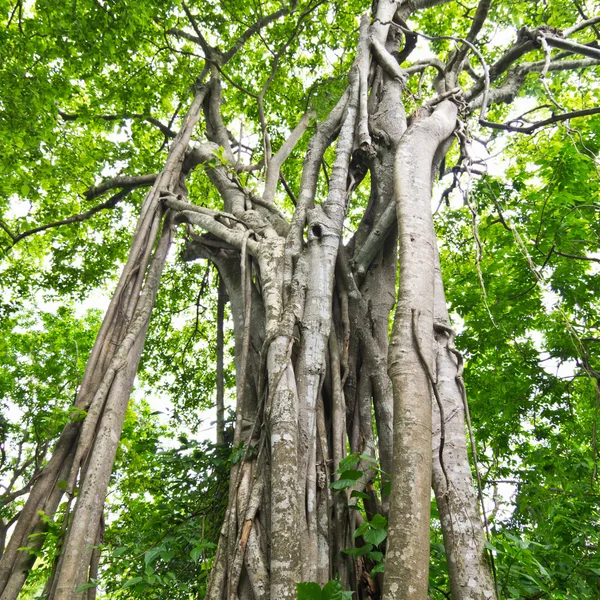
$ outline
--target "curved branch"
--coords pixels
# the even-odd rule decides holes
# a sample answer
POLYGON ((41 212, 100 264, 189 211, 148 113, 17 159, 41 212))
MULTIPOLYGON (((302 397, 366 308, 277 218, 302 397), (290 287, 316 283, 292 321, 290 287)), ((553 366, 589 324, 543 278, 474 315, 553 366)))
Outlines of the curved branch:
MULTIPOLYGON (((173 138, 177 135, 171 128, 163 124, 156 118, 137 113, 126 113, 122 115, 93 115, 93 118, 109 121, 116 121, 130 119, 142 119, 158 128, 166 137, 173 138)), ((64 121, 74 121, 82 117, 81 115, 75 114, 70 114, 59 110, 58 113, 64 121)))
POLYGON ((176 213, 174 223, 188 223, 198 225, 207 232, 212 234, 221 240, 240 250, 245 241, 248 251, 255 256, 258 254, 259 247, 259 243, 254 240, 248 239, 248 235, 249 231, 232 230, 219 221, 214 216, 192 210, 186 210, 176 213))
POLYGON ((504 124, 487 121, 480 121, 482 125, 490 128, 512 132, 517 132, 529 134, 542 127, 574 118, 592 115, 600 113, 600 108, 595 108, 586 109, 555 115, 547 119, 533 123, 527 127, 514 126, 509 123, 504 124))
POLYGON ((223 54, 221 65, 226 64, 234 56, 253 35, 274 21, 292 12, 289 8, 282 8, 274 13, 267 15, 252 25, 243 33, 239 37, 228 51, 223 54))
POLYGON ((131 187, 122 190, 103 203, 96 206, 82 213, 77 214, 62 220, 57 221, 42 225, 15 235, 10 232, 5 223, 0 222, 2 227, 12 240, 12 247, 25 238, 49 229, 72 223, 85 221, 100 211, 113 208, 132 191, 131 187))
POLYGON ((417 61, 410 66, 404 68, 404 72, 408 75, 411 75, 416 73, 420 73, 430 66, 436 69, 440 75, 444 75, 444 64, 439 58, 435 57, 424 59, 417 61))
POLYGON ((600 15, 592 18, 588 19, 576 24, 569 28, 564 30, 563 33, 564 37, 569 37, 575 33, 581 30, 594 25, 600 22, 600 15))
POLYGON ((136 188, 150 186, 154 183, 158 176, 157 174, 148 174, 150 175, 136 176, 118 176, 105 180, 97 186, 89 188, 84 194, 87 200, 91 200, 102 195, 111 189, 118 188, 128 188, 130 191, 136 188))
POLYGON ((304 114, 302 118, 289 137, 279 149, 269 163, 266 175, 266 180, 263 198, 266 203, 273 203, 280 169, 308 127, 310 121, 315 115, 315 111, 310 111, 304 114))

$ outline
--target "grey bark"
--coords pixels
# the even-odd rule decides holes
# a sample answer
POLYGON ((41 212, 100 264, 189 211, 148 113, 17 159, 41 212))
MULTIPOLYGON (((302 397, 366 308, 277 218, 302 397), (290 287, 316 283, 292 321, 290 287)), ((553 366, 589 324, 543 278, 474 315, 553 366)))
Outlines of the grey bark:
POLYGON ((437 403, 433 401, 433 486, 442 527, 452 596, 455 600, 490 600, 495 597, 495 588, 485 554, 484 545, 485 540, 484 529, 475 492, 467 448, 465 432, 465 407, 466 397, 460 371, 461 365, 458 361, 446 304, 438 253, 435 251, 435 277, 434 322, 436 346, 436 370, 437 388, 444 412, 444 441, 442 457, 444 469, 440 461, 441 418, 437 403), (448 474, 449 482, 445 481, 448 474))
POLYGON ((427 597, 430 513, 432 421, 431 389, 428 371, 432 373, 433 349, 432 337, 433 323, 434 253, 435 240, 430 206, 431 192, 431 169, 437 148, 452 132, 456 124, 457 108, 452 102, 443 101, 431 115, 412 124, 400 142, 396 157, 395 183, 399 234, 400 285, 389 354, 389 373, 394 387, 394 465, 388 535, 384 596, 386 600, 423 600, 427 597))

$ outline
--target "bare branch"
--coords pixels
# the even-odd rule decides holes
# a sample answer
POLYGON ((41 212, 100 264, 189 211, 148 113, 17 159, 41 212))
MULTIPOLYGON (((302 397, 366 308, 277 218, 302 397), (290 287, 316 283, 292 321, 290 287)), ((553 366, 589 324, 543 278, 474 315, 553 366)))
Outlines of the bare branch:
MULTIPOLYGON (((153 117, 137 113, 126 113, 121 115, 93 115, 93 118, 108 121, 117 121, 129 119, 142 119, 158 128, 166 137, 173 138, 177 135, 171 128, 163 124, 157 119, 153 117)), ((59 110, 58 113, 64 121, 74 121, 82 117, 81 115, 73 114, 69 114, 59 110)))
POLYGON ((513 132, 517 132, 529 134, 534 132, 535 130, 545 126, 579 117, 587 116, 600 113, 600 108, 591 108, 555 115, 542 121, 536 122, 526 127, 515 126, 510 124, 516 120, 514 120, 506 124, 495 123, 488 121, 482 121, 481 124, 494 129, 503 130, 513 132))
POLYGON ((410 75, 424 71, 427 67, 434 67, 442 76, 444 73, 444 64, 439 58, 435 57, 424 59, 417 61, 410 66, 404 68, 404 72, 408 75, 410 75))
MULTIPOLYGON (((466 39, 467 42, 473 43, 481 30, 486 20, 491 4, 491 0, 480 0, 475 16, 468 33, 466 39)), ((466 56, 470 46, 464 42, 450 59, 447 67, 457 73, 462 69, 462 64, 466 56)))
POLYGON ((182 6, 192 26, 198 37, 198 42, 202 48, 208 60, 213 61, 216 59, 217 63, 221 55, 220 51, 210 46, 204 37, 199 28, 193 16, 190 11, 185 2, 182 2, 182 6))
MULTIPOLYGON (((543 71, 546 65, 546 61, 535 61, 537 62, 522 63, 516 66, 508 72, 505 83, 498 88, 491 89, 489 93, 488 105, 500 103, 510 103, 514 100, 528 73, 543 71)), ((548 71, 573 70, 599 65, 600 61, 586 58, 573 60, 555 61, 550 62, 547 67, 548 71)), ((475 99, 469 104, 469 109, 473 110, 482 105, 483 100, 481 96, 475 99)), ((464 95, 467 99, 472 96, 470 90, 464 95)))
POLYGON ((271 159, 271 154, 272 152, 269 135, 267 129, 264 107, 264 97, 268 89, 275 78, 281 53, 277 53, 274 58, 273 61, 270 75, 265 82, 257 98, 259 117, 261 128, 263 141, 264 159, 265 164, 267 167, 271 159))
POLYGON ((256 256, 259 249, 259 243, 254 240, 248 239, 248 231, 234 230, 229 228, 212 216, 193 210, 185 210, 177 213, 174 219, 176 223, 188 223, 197 225, 205 230, 238 249, 242 249, 242 244, 246 242, 248 251, 256 256))
POLYGON ((281 167, 292 151, 308 127, 310 121, 315 115, 315 111, 308 111, 302 118, 289 137, 284 143, 273 157, 267 168, 265 187, 263 195, 263 200, 270 205, 274 200, 275 193, 281 167))
MULTIPOLYGON (((508 49, 500 58, 497 62, 490 66, 488 70, 489 83, 494 82, 516 62, 520 58, 525 54, 535 48, 535 43, 533 37, 528 30, 521 30, 518 35, 515 44, 508 49)), ((468 102, 479 96, 486 86, 486 79, 484 74, 465 94, 465 100, 468 102)))
POLYGON ((581 30, 594 25, 600 22, 600 16, 596 16, 576 24, 569 28, 564 30, 563 33, 564 37, 569 37, 575 33, 581 30))
POLYGON ((360 26, 361 32, 359 36, 359 42, 358 51, 359 57, 357 61, 359 77, 359 115, 357 133, 359 147, 371 147, 371 138, 369 132, 368 98, 369 86, 369 69, 370 65, 369 46, 369 42, 367 34, 370 20, 368 14, 364 14, 361 18, 360 26))
POLYGON ((550 46, 575 53, 584 56, 598 60, 600 57, 600 49, 592 46, 580 44, 572 41, 553 36, 548 35, 543 37, 550 46))
POLYGON ((600 258, 586 256, 576 255, 559 251, 554 248, 553 250, 554 254, 556 254, 563 257, 575 259, 579 260, 592 261, 600 263, 600 258))
POLYGON ((157 174, 148 174, 150 175, 136 176, 118 176, 105 180, 97 186, 89 188, 84 194, 87 200, 91 200, 102 195, 111 189, 120 188, 128 188, 130 191, 136 188, 141 187, 151 186, 155 181, 158 176, 157 174))
POLYGON ((283 172, 280 172, 280 180, 282 183, 287 194, 291 201, 294 206, 296 206, 297 202, 297 200, 284 175, 283 172))
POLYGON ((133 188, 127 188, 122 190, 103 203, 96 206, 82 213, 77 214, 62 220, 57 221, 42 225, 15 235, 8 230, 4 223, 0 223, 4 229, 12 239, 13 246, 23 239, 30 236, 44 231, 53 228, 72 223, 85 221, 100 211, 113 208, 124 198, 131 192, 133 188))
POLYGON ((226 64, 243 46, 253 35, 274 21, 283 16, 285 16, 292 11, 288 8, 283 8, 271 14, 264 17, 251 26, 237 39, 229 50, 224 53, 221 64, 222 65, 226 64))
POLYGON ((394 19, 398 21, 403 25, 405 29, 404 34, 405 38, 405 42, 404 46, 401 51, 393 53, 399 65, 403 63, 413 51, 416 47, 418 39, 417 34, 413 32, 409 33, 410 29, 407 24, 397 12, 394 19))
POLYGON ((165 31, 167 34, 171 35, 191 41, 201 46, 202 46, 201 40, 196 36, 178 28, 171 28, 165 31))
POLYGON ((372 50, 378 63, 382 68, 391 78, 398 79, 402 82, 404 82, 406 78, 404 71, 399 65, 398 63, 381 42, 375 38, 370 39, 372 50))
POLYGON ((229 133, 223 122, 221 113, 222 91, 221 84, 217 68, 213 67, 212 78, 210 82, 210 92, 204 102, 204 109, 206 120, 206 133, 209 140, 224 148, 226 158, 232 165, 236 162, 232 151, 229 137, 229 133))

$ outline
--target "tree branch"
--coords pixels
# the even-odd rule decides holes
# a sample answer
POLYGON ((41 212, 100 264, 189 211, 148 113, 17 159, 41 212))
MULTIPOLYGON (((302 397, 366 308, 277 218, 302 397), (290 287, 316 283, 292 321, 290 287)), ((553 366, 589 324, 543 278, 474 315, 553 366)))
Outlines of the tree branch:
MULTIPOLYGON (((122 115, 93 115, 93 118, 109 121, 116 121, 130 119, 142 119, 158 128, 166 137, 173 138, 177 135, 171 128, 163 124, 156 118, 137 113, 126 113, 122 115)), ((81 115, 73 114, 69 114, 59 110, 58 113, 64 121, 74 121, 82 117, 81 115)))
POLYGON ((590 26, 600 23, 600 16, 596 16, 576 24, 569 28, 564 30, 563 33, 564 37, 569 37, 575 33, 590 26))
POLYGON ((550 46, 585 56, 596 60, 600 59, 600 49, 592 46, 580 44, 569 40, 548 35, 543 37, 550 46))
POLYGON ((90 187, 84 194, 87 200, 91 200, 102 195, 108 191, 115 188, 126 188, 130 191, 139 187, 151 186, 155 181, 158 176, 157 174, 148 174, 150 175, 136 176, 118 176, 105 180, 96 187, 90 187))
POLYGON ((82 213, 77 214, 62 220, 57 221, 42 225, 15 235, 11 233, 4 223, 0 221, 0 225, 8 234, 12 240, 12 247, 25 238, 49 229, 72 223, 85 221, 100 211, 113 208, 132 191, 133 188, 127 188, 122 190, 103 203, 96 206, 82 213))
POLYGON ((192 26, 198 37, 197 42, 202 48, 208 60, 212 62, 219 62, 222 54, 219 50, 209 45, 200 30, 194 18, 185 2, 182 1, 182 6, 192 26))
POLYGON ((289 137, 282 145, 269 163, 267 170, 265 181, 265 186, 263 196, 264 201, 269 204, 273 203, 275 195, 277 182, 279 178, 279 172, 281 167, 292 151, 308 127, 310 121, 315 115, 314 111, 310 111, 304 114, 302 118, 289 137))
POLYGON ((274 21, 292 12, 289 8, 283 8, 271 14, 264 17, 251 26, 237 39, 229 50, 223 54, 221 65, 226 64, 243 46, 253 35, 274 21))
POLYGON ((529 134, 542 127, 574 118, 592 115, 600 113, 600 108, 591 108, 555 115, 542 121, 536 122, 526 127, 514 126, 509 123, 505 124, 495 123, 488 121, 481 121, 481 124, 494 129, 503 130, 511 132, 517 132, 529 134))
MULTIPOLYGON (((473 43, 480 32, 486 20, 491 4, 491 0, 480 0, 475 16, 466 38, 466 42, 473 43)), ((447 67, 457 73, 462 69, 462 63, 466 56, 469 49, 469 44, 463 43, 451 58, 447 67)))
POLYGON ((565 253, 557 250, 554 247, 553 252, 553 253, 563 257, 575 259, 579 260, 592 261, 600 263, 600 258, 587 256, 575 255, 569 253, 565 253))

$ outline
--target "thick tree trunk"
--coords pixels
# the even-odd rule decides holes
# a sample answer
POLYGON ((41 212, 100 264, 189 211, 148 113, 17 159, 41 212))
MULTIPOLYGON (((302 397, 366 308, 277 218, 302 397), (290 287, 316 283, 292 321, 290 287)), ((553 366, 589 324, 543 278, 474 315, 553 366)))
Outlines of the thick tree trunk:
POLYGON ((104 505, 104 501, 126 409, 142 350, 146 331, 172 235, 170 219, 154 254, 152 265, 148 268, 164 212, 162 197, 177 192, 186 194, 182 176, 183 160, 206 90, 202 88, 195 97, 179 134, 173 143, 165 168, 144 200, 129 256, 91 353, 74 408, 87 413, 84 422, 68 423, 63 431, 51 458, 32 487, 0 563, 0 600, 16 600, 36 556, 25 548, 36 549, 42 542, 42 536, 30 539, 31 534, 44 530, 43 515, 52 519, 65 492, 72 496, 79 481, 79 491, 64 548, 49 586, 49 598, 83 599, 88 591, 76 592, 82 584, 87 584, 93 555, 91 548, 95 543, 104 505))
POLYGON ((39 510, 52 517, 64 492, 58 482, 65 479, 71 496, 79 486, 63 549, 48 587, 50 600, 90 600, 95 593, 76 590, 97 572, 102 512, 111 470, 152 307, 176 223, 187 223, 190 239, 184 259, 207 258, 219 271, 217 354, 217 441, 224 441, 223 326, 225 295, 230 301, 235 338, 236 396, 235 446, 243 449, 242 459, 232 466, 228 505, 206 594, 208 600, 294 599, 298 581, 326 582, 337 577, 361 599, 383 597, 390 600, 425 600, 427 596, 432 475, 442 523, 454 600, 491 599, 493 590, 483 551, 483 535, 466 452, 462 391, 441 282, 430 206, 432 169, 457 123, 457 105, 449 99, 418 111, 408 129, 403 100, 406 75, 395 58, 405 31, 402 18, 409 5, 381 0, 375 4, 375 15, 362 17, 357 54, 345 93, 327 118, 317 126, 306 153, 295 213, 289 222, 274 205, 281 166, 307 128, 313 113, 307 113, 274 155, 264 129, 265 190, 260 197, 242 185, 228 132, 221 116, 222 94, 218 67, 228 53, 210 53, 212 81, 197 92, 162 172, 143 203, 130 257, 93 349, 77 401, 87 418, 64 429, 53 456, 34 485, 0 563, 0 600, 15 600, 35 556, 17 549, 28 544, 29 535, 40 530, 39 510), (353 533, 365 517, 357 509, 357 496, 363 498, 366 518, 390 514, 384 578, 369 576, 373 561, 369 556, 355 559, 341 552, 357 544, 353 533), (222 199, 222 212, 187 202, 184 175, 200 163, 222 199), (368 206, 352 239, 345 244, 343 233, 352 194, 369 171, 371 185, 368 206), (358 479, 353 487, 333 494, 330 488, 350 444, 351 451, 360 454, 358 479), (335 158, 325 198, 316 197, 324 152, 337 139, 335 158), (203 109, 209 142, 191 148, 188 142, 203 109), (377 492, 372 461, 379 459, 383 484, 392 476, 391 499, 377 492), (396 298, 398 262, 401 277, 390 344, 389 318, 396 298), (204 235, 195 234, 192 226, 203 227, 204 235), (154 246, 165 213, 162 236, 154 246), (432 407, 432 385, 437 395, 432 407))
POLYGON ((400 285, 389 354, 389 372, 394 388, 394 459, 384 594, 385 600, 423 600, 427 597, 428 581, 432 436, 431 379, 433 371, 433 311, 435 239, 431 211, 431 173, 435 153, 442 142, 451 135, 456 124, 457 109, 453 102, 441 102, 431 116, 416 121, 407 131, 401 140, 396 157, 396 195, 399 235, 400 285))
POLYGON ((454 333, 451 327, 446 304, 438 253, 435 251, 435 281, 434 324, 436 344, 436 379, 443 415, 443 421, 436 401, 433 405, 433 485, 444 538, 452 597, 457 600, 489 600, 495 597, 495 589, 484 551, 484 532, 470 466, 465 435, 465 408, 466 398, 464 384, 461 377, 462 369, 462 358, 454 346, 454 333))

